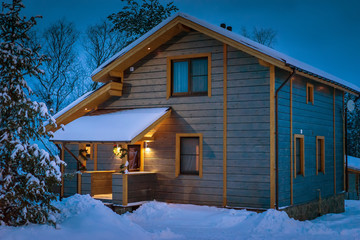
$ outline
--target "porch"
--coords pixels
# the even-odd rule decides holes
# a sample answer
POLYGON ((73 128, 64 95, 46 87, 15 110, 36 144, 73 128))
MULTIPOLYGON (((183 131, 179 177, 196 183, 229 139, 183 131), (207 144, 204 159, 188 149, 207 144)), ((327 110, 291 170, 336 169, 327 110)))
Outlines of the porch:
POLYGON ((60 130, 55 133, 52 139, 58 147, 61 152, 61 159, 65 160, 67 166, 62 168, 63 179, 62 183, 61 196, 70 196, 76 193, 81 194, 88 194, 95 198, 106 202, 124 206, 138 202, 153 200, 156 183, 156 174, 152 172, 144 172, 144 152, 148 147, 147 142, 154 142, 154 135, 163 120, 170 116, 171 112, 171 108, 145 108, 142 109, 103 111, 98 110, 92 113, 77 119, 65 126, 64 131, 60 130), (125 151, 124 156, 118 153, 125 151), (67 175, 74 176, 67 179, 67 175))
POLYGON ((125 174, 114 171, 85 171, 80 174, 80 189, 78 189, 78 194, 88 194, 94 198, 101 200, 104 202, 125 206, 145 201, 150 201, 154 199, 154 195, 156 183, 156 173, 140 171, 138 172, 130 172, 125 174))

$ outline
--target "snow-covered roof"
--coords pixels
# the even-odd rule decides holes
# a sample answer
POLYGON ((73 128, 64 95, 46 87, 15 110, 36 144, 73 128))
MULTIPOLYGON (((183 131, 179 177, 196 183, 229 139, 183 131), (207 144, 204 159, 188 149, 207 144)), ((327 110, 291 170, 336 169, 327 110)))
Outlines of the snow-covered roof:
POLYGON ((356 171, 360 171, 360 158, 357 158, 352 156, 348 156, 348 168, 356 171))
POLYGON ((177 17, 181 17, 204 27, 210 30, 220 34, 226 37, 236 41, 257 51, 283 62, 289 66, 295 68, 299 71, 312 75, 325 80, 329 82, 346 88, 356 92, 360 94, 360 88, 357 86, 344 80, 316 68, 286 55, 268 47, 253 41, 247 38, 218 26, 211 24, 184 13, 179 12, 168 18, 138 39, 123 49, 105 62, 92 72, 91 76, 94 76, 102 70, 111 63, 123 55, 156 32, 177 17))
POLYGON ((74 101, 72 102, 64 108, 55 114, 53 117, 56 119, 62 115, 66 112, 68 111, 82 101, 91 95, 94 91, 91 91, 87 92, 74 101))
POLYGON ((145 108, 139 109, 123 110, 111 113, 91 116, 83 116, 67 124, 64 128, 64 130, 60 129, 54 133, 54 137, 49 140, 55 141, 69 141, 80 142, 84 141, 91 142, 131 142, 134 138, 140 134, 169 111, 169 108, 145 108))

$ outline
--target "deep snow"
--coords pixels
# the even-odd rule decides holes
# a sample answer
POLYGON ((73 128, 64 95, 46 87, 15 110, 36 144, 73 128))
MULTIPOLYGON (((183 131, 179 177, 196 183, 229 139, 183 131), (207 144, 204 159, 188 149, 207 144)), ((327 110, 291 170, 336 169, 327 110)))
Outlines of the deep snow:
POLYGON ((204 206, 169 204, 154 201, 145 204, 133 213, 129 213, 122 215, 117 215, 99 201, 94 199, 87 195, 76 195, 60 202, 56 202, 56 206, 63 211, 55 216, 58 221, 58 229, 45 225, 32 225, 21 227, 14 227, 0 226, 0 240, 23 240, 32 239, 42 240, 49 239, 53 240, 62 239, 68 240, 73 239, 84 239, 88 240, 95 239, 134 239, 139 240, 150 239, 255 239, 360 239, 360 201, 346 201, 346 212, 341 214, 329 214, 311 221, 300 222, 289 218, 286 213, 273 210, 269 210, 263 213, 257 213, 244 210, 235 210, 204 206))

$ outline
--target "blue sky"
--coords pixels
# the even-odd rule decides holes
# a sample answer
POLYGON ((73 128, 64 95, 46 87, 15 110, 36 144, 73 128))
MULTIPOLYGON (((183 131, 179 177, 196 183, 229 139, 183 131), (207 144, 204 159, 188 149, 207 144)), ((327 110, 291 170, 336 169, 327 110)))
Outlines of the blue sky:
MULTIPOLYGON (((359 66, 360 46, 358 45, 360 37, 360 1, 356 0, 243 0, 236 1, 231 0, 174 0, 175 5, 182 11, 213 24, 218 25, 223 22, 232 26, 234 32, 240 32, 242 26, 250 28, 255 27, 269 27, 277 31, 277 41, 274 48, 279 51, 360 86, 360 77, 358 73, 359 66)), ((39 26, 43 27, 63 17, 75 23, 80 31, 84 30, 88 25, 93 24, 113 13, 121 10, 123 3, 119 0, 23 0, 26 7, 25 13, 27 16, 34 15, 42 15, 43 19, 39 21, 39 26)))

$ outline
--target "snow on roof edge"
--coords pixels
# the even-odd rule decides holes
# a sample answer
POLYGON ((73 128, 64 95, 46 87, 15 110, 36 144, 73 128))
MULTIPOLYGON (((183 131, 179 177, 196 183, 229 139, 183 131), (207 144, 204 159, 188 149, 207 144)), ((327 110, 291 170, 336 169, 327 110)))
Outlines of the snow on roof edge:
POLYGON ((64 130, 60 129, 55 132, 53 137, 49 139, 52 141, 63 141, 86 142, 92 141, 101 142, 130 142, 137 136, 171 110, 171 107, 159 107, 157 108, 146 108, 124 109, 114 112, 89 116, 83 116, 71 122, 64 127, 64 130), (129 125, 130 122, 136 124, 129 125), (122 127, 126 125, 126 129, 122 127))
POLYGON ((360 88, 354 84, 337 77, 324 71, 302 62, 284 54, 254 41, 238 34, 225 29, 194 17, 184 13, 179 12, 169 17, 163 21, 155 27, 138 39, 117 53, 97 68, 92 72, 91 77, 92 77, 102 70, 111 63, 123 55, 144 40, 149 37, 172 20, 179 16, 191 21, 211 30, 221 34, 236 41, 262 53, 281 61, 287 64, 296 68, 301 71, 311 75, 315 75, 317 77, 322 78, 327 81, 346 88, 350 90, 354 91, 360 94, 360 88))
POLYGON ((93 93, 96 91, 95 90, 87 92, 78 98, 74 101, 72 102, 61 110, 55 114, 54 113, 53 118, 57 119, 57 118, 61 116, 75 106, 79 103, 86 99, 87 98, 93 93))
POLYGON ((360 158, 355 157, 348 155, 348 168, 358 171, 360 171, 360 158))
POLYGON ((179 12, 169 17, 165 20, 160 23, 152 29, 136 40, 130 44, 126 47, 121 50, 102 64, 91 73, 91 77, 92 77, 102 70, 111 63, 118 58, 123 55, 130 50, 150 36, 154 33, 160 29, 172 20, 178 16, 179 16, 182 14, 179 12))

